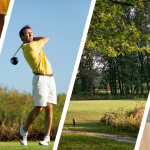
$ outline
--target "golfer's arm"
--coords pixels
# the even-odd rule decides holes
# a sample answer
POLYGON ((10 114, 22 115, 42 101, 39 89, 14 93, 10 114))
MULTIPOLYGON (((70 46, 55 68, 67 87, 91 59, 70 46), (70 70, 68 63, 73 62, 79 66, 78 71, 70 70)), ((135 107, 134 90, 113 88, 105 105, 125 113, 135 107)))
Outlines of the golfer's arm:
POLYGON ((47 42, 48 44, 49 38, 45 37, 35 37, 34 36, 33 41, 37 41, 42 39, 44 43, 44 46, 47 42))

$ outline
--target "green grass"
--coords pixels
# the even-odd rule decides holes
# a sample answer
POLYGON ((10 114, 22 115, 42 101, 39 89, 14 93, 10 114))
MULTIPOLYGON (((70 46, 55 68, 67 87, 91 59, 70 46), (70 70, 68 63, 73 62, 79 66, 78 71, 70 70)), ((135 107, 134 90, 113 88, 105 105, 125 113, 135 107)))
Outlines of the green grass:
POLYGON ((19 141, 12 141, 10 142, 0 142, 0 150, 52 150, 54 142, 55 141, 51 141, 49 146, 43 146, 39 145, 39 141, 31 141, 33 142, 29 141, 28 140, 28 145, 26 146, 22 146, 19 141))
POLYGON ((73 112, 71 111, 76 112, 77 111, 87 112, 85 113, 91 112, 98 113, 102 115, 105 112, 111 109, 113 110, 117 110, 118 108, 123 107, 127 109, 132 109, 134 108, 136 104, 141 103, 144 101, 134 100, 92 100, 94 101, 90 100, 92 101, 70 101, 69 107, 68 108, 68 112, 73 112))
POLYGON ((82 149, 91 150, 133 150, 135 145, 130 143, 121 142, 117 142, 114 140, 110 140, 106 138, 95 137, 83 135, 64 134, 62 134, 61 137, 58 148, 58 150, 84 150, 82 149))
POLYGON ((117 110, 122 107, 126 109, 131 110, 138 104, 141 105, 145 105, 146 103, 146 101, 133 100, 101 100, 97 101, 96 100, 92 101, 70 101, 69 107, 68 110, 65 121, 64 129, 68 129, 85 131, 98 132, 110 133, 121 134, 125 134, 137 136, 137 134, 128 132, 114 130, 114 129, 110 127, 106 127, 101 125, 99 125, 99 122, 104 113, 111 110, 117 110), (75 118, 76 122, 76 127, 73 127, 72 119, 75 118))
MULTIPOLYGON (((122 107, 123 108, 130 110, 134 109, 135 106, 139 103, 144 103, 139 105, 145 105, 147 101, 138 102, 140 101, 130 100, 111 100, 113 101, 106 100, 102 100, 100 101, 70 101, 69 107, 68 110, 66 117, 65 124, 63 129, 68 129, 84 131, 97 132, 111 133, 118 134, 132 135, 137 136, 137 134, 128 132, 119 131, 115 129, 98 124, 100 120, 104 113, 111 110, 117 110, 122 107), (76 122, 76 127, 73 127, 72 119, 75 118, 76 122)), ((136 144, 127 143, 123 142, 119 142, 105 138, 91 136, 74 134, 67 133, 63 133, 61 136, 59 144, 58 150, 83 150, 81 149, 94 150, 96 149, 101 150, 133 150, 135 145, 136 144)))

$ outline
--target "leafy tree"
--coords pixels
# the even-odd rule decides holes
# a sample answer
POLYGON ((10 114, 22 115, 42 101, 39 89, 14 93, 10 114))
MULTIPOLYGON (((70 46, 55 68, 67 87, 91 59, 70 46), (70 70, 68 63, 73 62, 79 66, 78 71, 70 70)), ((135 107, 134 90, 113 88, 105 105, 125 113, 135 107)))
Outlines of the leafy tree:
POLYGON ((143 5, 138 8, 137 7, 133 8, 131 7, 127 8, 121 5, 117 5, 113 3, 112 3, 108 0, 97 0, 96 3, 91 22, 87 38, 88 42, 88 49, 93 49, 99 51, 104 54, 107 54, 108 56, 112 56, 114 57, 121 54, 124 55, 126 52, 126 54, 130 54, 132 52, 137 51, 146 52, 144 51, 150 52, 150 50, 147 46, 148 42, 149 43, 150 39, 148 34, 144 34, 137 28, 135 23, 134 20, 134 16, 136 16, 135 9, 136 8, 141 10, 143 5), (137 44, 139 41, 140 37, 143 37, 144 41, 144 45, 138 46, 137 44))
POLYGON ((149 24, 150 20, 150 15, 149 2, 145 1, 129 0, 97 0, 93 14, 86 42, 78 72, 77 78, 75 84, 74 89, 78 89, 78 93, 90 93, 94 92, 94 89, 100 87, 98 88, 102 89, 106 88, 106 83, 109 82, 112 95, 120 93, 129 95, 130 94, 136 94, 140 93, 142 94, 149 91, 150 73, 150 60, 149 62, 150 52, 149 44, 150 40, 150 28, 149 24), (96 86, 99 81, 100 85, 96 86))

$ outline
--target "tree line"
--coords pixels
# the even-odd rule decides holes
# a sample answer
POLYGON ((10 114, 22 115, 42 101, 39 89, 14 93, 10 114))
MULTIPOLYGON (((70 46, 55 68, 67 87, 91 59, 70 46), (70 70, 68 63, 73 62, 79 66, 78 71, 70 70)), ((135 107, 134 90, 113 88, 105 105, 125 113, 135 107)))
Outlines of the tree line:
POLYGON ((111 94, 115 95, 120 94, 132 95, 137 94, 144 94, 149 92, 150 86, 150 50, 149 46, 150 40, 150 24, 149 26, 150 18, 150 8, 149 3, 142 1, 141 0, 140 4, 135 1, 133 6, 119 5, 109 0, 97 0, 96 3, 90 25, 79 67, 73 90, 73 94, 77 93, 90 94, 91 96, 95 93, 101 93, 106 90, 107 81, 110 86, 110 90, 111 94))

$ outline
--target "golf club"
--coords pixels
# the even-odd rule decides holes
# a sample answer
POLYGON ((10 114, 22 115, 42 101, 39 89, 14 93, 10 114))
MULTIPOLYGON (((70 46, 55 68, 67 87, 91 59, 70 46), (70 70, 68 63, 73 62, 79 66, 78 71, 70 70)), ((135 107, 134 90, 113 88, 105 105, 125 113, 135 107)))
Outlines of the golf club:
POLYGON ((14 55, 10 60, 10 62, 14 65, 16 65, 18 62, 18 58, 16 57, 14 57, 17 53, 23 44, 21 44, 21 45, 17 51, 14 55))

